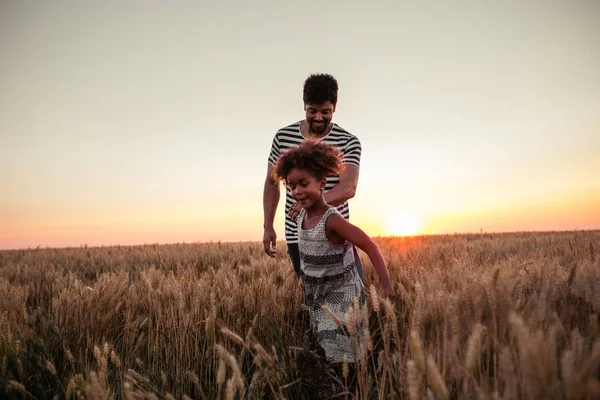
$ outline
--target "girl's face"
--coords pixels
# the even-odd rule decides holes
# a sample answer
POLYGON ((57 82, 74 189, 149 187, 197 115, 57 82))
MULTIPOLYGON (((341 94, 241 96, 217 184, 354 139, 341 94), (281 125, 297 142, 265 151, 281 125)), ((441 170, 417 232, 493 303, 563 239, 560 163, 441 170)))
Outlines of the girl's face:
POLYGON ((303 169, 293 168, 288 174, 286 180, 286 185, 290 188, 292 197, 295 200, 305 209, 310 208, 322 198, 324 191, 320 188, 325 188, 326 178, 318 180, 307 171, 303 169))

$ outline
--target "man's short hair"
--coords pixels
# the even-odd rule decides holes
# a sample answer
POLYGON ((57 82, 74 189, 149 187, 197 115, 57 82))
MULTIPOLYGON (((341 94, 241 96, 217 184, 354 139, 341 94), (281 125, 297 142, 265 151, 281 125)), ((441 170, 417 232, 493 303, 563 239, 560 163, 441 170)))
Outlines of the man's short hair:
POLYGON ((304 84, 303 95, 304 104, 322 104, 328 101, 335 105, 337 104, 338 88, 338 82, 334 77, 328 74, 311 74, 306 80, 304 84))

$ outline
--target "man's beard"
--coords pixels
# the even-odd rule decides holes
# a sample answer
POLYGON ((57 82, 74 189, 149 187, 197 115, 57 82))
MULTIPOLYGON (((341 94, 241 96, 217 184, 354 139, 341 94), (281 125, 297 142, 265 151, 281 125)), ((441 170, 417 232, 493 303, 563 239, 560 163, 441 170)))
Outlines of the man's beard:
POLYGON ((324 133, 327 129, 331 120, 323 120, 319 122, 323 122, 320 124, 318 124, 314 121, 309 121, 309 126, 311 131, 315 133, 320 134, 324 133))

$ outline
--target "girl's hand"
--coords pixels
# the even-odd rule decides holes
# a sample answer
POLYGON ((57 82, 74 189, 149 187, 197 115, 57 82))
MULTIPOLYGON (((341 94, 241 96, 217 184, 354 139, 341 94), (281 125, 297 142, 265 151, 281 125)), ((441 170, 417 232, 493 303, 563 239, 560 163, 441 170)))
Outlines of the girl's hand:
POLYGON ((387 282, 389 283, 383 284, 385 283, 380 283, 380 292, 382 297, 388 298, 394 296, 395 293, 391 283, 387 282))

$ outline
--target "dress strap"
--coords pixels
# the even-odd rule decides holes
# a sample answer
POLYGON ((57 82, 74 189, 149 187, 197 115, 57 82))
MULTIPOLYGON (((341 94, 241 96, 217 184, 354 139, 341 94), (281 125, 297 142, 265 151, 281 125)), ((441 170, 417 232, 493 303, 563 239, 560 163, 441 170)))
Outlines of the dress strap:
POLYGON ((338 213, 338 209, 337 211, 336 207, 330 207, 325 213, 324 215, 328 217, 329 216, 332 214, 337 213, 338 213))
POLYGON ((305 212, 305 210, 306 209, 302 208, 299 213, 297 217, 296 218, 296 222, 298 226, 301 226, 305 212))
POLYGON ((329 216, 330 216, 333 214, 339 213, 337 209, 334 207, 330 207, 324 214, 322 220, 325 225, 326 223, 326 222, 329 216))

